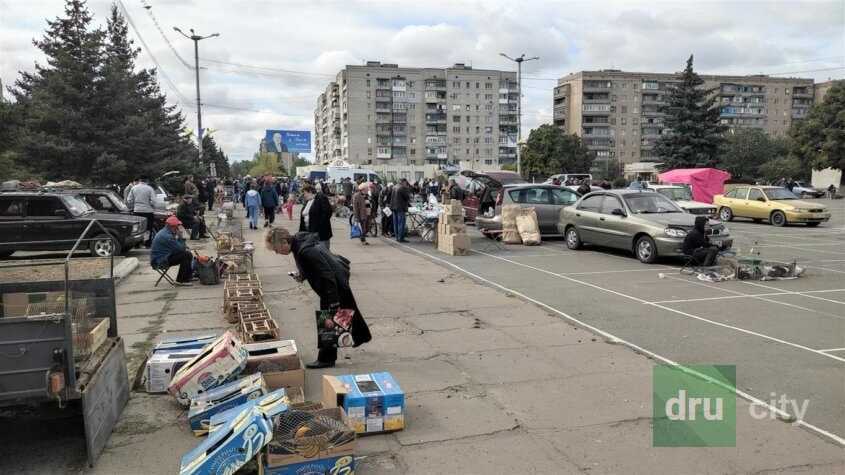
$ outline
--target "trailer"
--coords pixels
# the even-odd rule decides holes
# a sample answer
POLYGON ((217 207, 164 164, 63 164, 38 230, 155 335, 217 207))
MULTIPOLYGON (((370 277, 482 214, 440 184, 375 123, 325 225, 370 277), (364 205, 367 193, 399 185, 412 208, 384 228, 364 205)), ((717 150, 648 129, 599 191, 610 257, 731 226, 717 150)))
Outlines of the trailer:
POLYGON ((28 412, 53 406, 68 413, 80 409, 84 429, 88 464, 92 466, 103 449, 129 398, 129 385, 124 344, 118 332, 112 256, 106 258, 70 259, 94 225, 107 232, 95 219, 88 226, 63 260, 44 260, 0 264, 0 383, 0 406, 5 413, 28 412))

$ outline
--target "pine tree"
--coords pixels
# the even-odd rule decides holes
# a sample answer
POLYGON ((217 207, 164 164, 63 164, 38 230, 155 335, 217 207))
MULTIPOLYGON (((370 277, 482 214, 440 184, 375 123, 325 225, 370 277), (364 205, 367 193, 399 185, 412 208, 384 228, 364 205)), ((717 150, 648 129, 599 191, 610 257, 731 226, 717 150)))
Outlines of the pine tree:
POLYGON ((669 169, 680 168, 712 167, 718 165, 720 148, 723 141, 724 126, 719 123, 720 114, 714 89, 702 89, 704 82, 693 70, 693 55, 687 61, 686 67, 680 77, 680 83, 672 87, 666 103, 660 110, 665 114, 664 123, 669 132, 657 141, 654 150, 663 163, 663 168, 669 169))
POLYGON ((96 160, 104 151, 101 145, 102 123, 99 114, 97 91, 103 34, 102 30, 90 28, 92 18, 84 0, 66 0, 65 17, 48 22, 48 28, 43 38, 32 42, 47 55, 47 66, 36 64, 34 73, 22 73, 12 91, 23 115, 20 142, 21 159, 35 170, 41 170, 47 179, 67 178, 84 181, 90 174, 96 160))

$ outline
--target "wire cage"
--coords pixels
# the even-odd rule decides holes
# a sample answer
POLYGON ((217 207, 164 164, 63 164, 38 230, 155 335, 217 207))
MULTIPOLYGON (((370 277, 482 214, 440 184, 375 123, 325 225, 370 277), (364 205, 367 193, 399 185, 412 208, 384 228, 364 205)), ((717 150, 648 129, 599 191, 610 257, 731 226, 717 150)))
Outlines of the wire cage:
POLYGON ((299 454, 306 458, 314 458, 321 452, 350 443, 355 437, 355 432, 334 416, 337 412, 329 408, 317 411, 309 412, 298 410, 290 410, 281 414, 274 428, 274 441, 269 447, 270 454, 299 454))

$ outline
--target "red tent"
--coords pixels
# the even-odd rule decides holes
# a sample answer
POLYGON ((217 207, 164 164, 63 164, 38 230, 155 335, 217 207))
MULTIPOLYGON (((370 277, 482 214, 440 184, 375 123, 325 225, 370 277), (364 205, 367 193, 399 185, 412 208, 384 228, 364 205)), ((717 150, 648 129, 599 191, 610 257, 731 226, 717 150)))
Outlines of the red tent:
POLYGON ((731 178, 730 173, 713 168, 698 168, 696 169, 679 169, 671 170, 658 175, 660 183, 674 184, 681 183, 690 185, 692 189, 693 200, 706 203, 712 203, 714 195, 723 193, 724 189, 724 182, 731 178))

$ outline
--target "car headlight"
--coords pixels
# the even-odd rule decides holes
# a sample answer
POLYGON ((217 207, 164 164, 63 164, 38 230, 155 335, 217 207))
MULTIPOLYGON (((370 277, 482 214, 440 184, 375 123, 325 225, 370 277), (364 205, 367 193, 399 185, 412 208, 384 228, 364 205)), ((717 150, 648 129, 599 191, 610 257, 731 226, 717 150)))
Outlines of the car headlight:
POLYGON ((134 233, 139 231, 140 229, 140 223, 134 223, 132 227, 132 232, 134 233))
POLYGON ((688 234, 685 230, 677 228, 673 228, 669 227, 664 230, 664 233, 668 236, 674 238, 682 238, 684 237, 688 234))
POLYGON ((794 208, 790 211, 797 213, 805 213, 810 212, 810 209, 800 208, 794 208))

